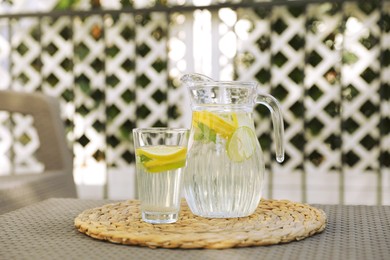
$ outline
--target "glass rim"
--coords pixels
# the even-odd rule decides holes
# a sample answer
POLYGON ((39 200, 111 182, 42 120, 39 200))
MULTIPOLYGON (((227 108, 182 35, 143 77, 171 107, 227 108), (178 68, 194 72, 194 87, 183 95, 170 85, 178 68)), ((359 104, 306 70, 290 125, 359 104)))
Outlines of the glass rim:
POLYGON ((202 88, 222 87, 231 88, 257 88, 258 84, 257 82, 253 81, 195 81, 190 84, 189 83, 187 87, 191 89, 202 88))
POLYGON ((187 128, 163 127, 141 127, 139 128, 133 128, 133 133, 179 133, 188 132, 191 130, 187 128))

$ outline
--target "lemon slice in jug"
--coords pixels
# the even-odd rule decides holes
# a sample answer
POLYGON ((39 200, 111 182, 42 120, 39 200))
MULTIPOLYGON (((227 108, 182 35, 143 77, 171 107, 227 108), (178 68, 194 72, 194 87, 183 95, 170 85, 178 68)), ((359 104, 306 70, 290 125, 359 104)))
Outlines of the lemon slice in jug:
POLYGON ((155 173, 160 172, 177 169, 185 166, 187 149, 185 147, 177 146, 173 146, 160 145, 156 146, 147 146, 136 149, 136 155, 140 157, 141 163, 143 164, 147 171, 155 173))
POLYGON ((237 127, 237 119, 235 115, 233 113, 231 116, 231 120, 228 120, 228 118, 223 118, 220 116, 214 113, 207 111, 194 111, 193 114, 193 121, 196 125, 199 123, 201 123, 205 125, 210 129, 224 138, 229 138, 233 133, 237 127))
POLYGON ((246 160, 250 158, 254 153, 256 148, 257 142, 257 138, 255 132, 251 128, 246 126, 243 126, 236 129, 231 137, 228 141, 226 145, 226 149, 229 157, 233 162, 241 162, 246 160))

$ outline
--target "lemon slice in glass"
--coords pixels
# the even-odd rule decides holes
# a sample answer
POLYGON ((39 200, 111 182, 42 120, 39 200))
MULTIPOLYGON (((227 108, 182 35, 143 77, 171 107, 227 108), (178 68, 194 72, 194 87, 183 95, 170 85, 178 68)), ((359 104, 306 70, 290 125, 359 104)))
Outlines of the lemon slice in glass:
POLYGON ((185 166, 187 149, 186 147, 176 146, 170 146, 160 145, 158 146, 151 146, 141 147, 136 149, 136 155, 141 158, 141 163, 143 164, 147 171, 152 172, 160 172, 177 169, 185 166))
POLYGON ((246 126, 243 126, 236 129, 236 130, 228 141, 226 145, 227 152, 230 159, 234 162, 241 162, 246 160, 250 158, 254 153, 256 148, 257 142, 257 138, 255 132, 251 128, 246 126))

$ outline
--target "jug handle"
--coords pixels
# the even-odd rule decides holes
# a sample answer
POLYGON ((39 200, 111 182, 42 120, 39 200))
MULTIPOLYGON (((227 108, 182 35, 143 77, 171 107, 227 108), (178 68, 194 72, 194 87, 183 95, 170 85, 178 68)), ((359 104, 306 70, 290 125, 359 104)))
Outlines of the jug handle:
POLYGON ((262 104, 266 106, 270 110, 274 131, 274 141, 276 145, 276 160, 280 163, 284 161, 284 126, 282 114, 279 103, 274 97, 268 94, 258 92, 255 102, 258 104, 262 104))

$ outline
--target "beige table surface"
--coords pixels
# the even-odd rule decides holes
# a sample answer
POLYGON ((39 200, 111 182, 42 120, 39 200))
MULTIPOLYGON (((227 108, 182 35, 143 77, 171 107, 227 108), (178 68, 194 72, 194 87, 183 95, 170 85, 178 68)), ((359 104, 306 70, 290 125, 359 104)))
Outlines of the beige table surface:
POLYGON ((303 240, 286 244, 258 247, 225 249, 219 250, 196 249, 191 250, 177 249, 153 249, 140 247, 120 245, 93 239, 77 231, 73 225, 74 218, 85 209, 96 207, 112 202, 100 200, 58 199, 50 199, 0 216, 0 259, 119 259, 221 259, 225 260, 232 259, 379 259, 390 259, 390 206, 352 206, 330 205, 314 205, 324 210, 328 216, 328 226, 324 232, 303 240))

